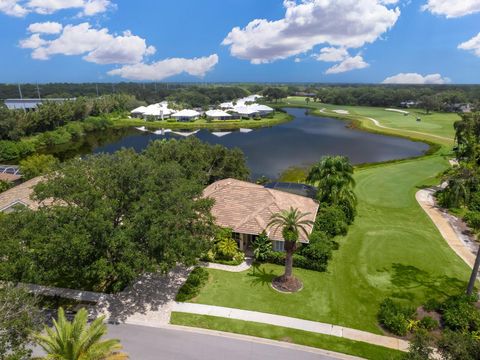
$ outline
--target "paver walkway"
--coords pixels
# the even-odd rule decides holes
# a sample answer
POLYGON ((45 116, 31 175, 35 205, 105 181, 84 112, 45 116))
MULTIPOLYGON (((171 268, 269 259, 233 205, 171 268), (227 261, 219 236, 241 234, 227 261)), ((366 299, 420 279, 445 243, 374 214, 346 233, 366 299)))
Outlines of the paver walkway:
POLYGON ((451 223, 450 215, 437 206, 434 198, 434 194, 437 189, 433 188, 419 190, 416 194, 416 199, 422 208, 428 215, 440 232, 441 234, 448 244, 463 261, 472 269, 475 261, 475 244, 466 242, 468 241, 459 229, 451 223))
POLYGON ((221 264, 215 263, 204 263, 203 266, 207 268, 231 272, 241 272, 247 270, 252 266, 253 260, 252 258, 248 257, 246 257, 245 261, 239 265, 235 266, 221 264))
POLYGON ((194 314, 215 316, 220 317, 260 323, 306 331, 354 340, 402 351, 407 351, 409 343, 404 340, 392 337, 379 335, 363 331, 330 324, 288 317, 260 312, 200 304, 188 303, 181 303, 175 302, 172 309, 174 311, 194 314))

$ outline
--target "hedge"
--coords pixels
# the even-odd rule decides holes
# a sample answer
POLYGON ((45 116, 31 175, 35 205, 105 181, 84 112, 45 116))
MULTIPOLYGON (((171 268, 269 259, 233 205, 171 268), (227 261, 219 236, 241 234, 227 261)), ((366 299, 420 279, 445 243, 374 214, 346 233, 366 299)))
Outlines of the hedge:
POLYGON ((202 287, 207 283, 209 276, 208 271, 201 267, 197 267, 193 269, 188 278, 179 290, 178 294, 176 296, 176 301, 184 302, 189 300, 195 297, 199 294, 202 287))

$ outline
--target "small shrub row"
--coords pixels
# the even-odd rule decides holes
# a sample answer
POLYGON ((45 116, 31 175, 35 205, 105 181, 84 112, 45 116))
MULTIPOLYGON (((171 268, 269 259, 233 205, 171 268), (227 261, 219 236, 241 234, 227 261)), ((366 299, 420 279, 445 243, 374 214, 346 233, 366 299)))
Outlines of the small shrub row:
POLYGON ((458 296, 453 296, 449 298, 441 305, 440 310, 442 314, 443 322, 446 328, 456 331, 471 332, 480 330, 480 313, 476 308, 474 304, 477 299, 475 296, 460 295, 458 296))
POLYGON ((208 271, 201 267, 197 267, 193 269, 185 283, 181 287, 176 297, 176 301, 184 302, 189 300, 197 296, 202 288, 208 281, 209 275, 208 271))
MULTIPOLYGON (((299 268, 317 271, 321 272, 326 271, 327 267, 327 262, 321 262, 310 259, 302 255, 298 254, 293 254, 293 266, 299 268)), ((271 251, 267 255, 265 262, 281 265, 285 265, 285 253, 281 252, 271 251)))

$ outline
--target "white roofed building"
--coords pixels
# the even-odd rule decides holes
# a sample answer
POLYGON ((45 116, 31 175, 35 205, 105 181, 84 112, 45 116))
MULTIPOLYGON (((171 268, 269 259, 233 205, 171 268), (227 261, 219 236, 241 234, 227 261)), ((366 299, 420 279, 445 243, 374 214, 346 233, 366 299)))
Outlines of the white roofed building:
POLYGON ((233 117, 232 116, 232 115, 222 110, 210 110, 206 112, 207 117, 217 120, 227 120, 233 117))
POLYGON ((144 114, 147 109, 148 108, 144 106, 140 106, 132 110, 130 113, 132 117, 141 118, 142 118, 144 114))
POLYGON ((172 116, 174 118, 178 121, 190 121, 195 120, 199 118, 201 114, 198 111, 189 109, 185 109, 174 113, 172 116))

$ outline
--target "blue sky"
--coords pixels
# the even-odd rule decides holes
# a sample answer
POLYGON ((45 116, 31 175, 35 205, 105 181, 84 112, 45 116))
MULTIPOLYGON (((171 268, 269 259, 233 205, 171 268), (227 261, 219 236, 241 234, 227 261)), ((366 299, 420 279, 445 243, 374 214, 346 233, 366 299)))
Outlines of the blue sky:
POLYGON ((158 0, 0 0, 0 70, 0 82, 100 82, 121 81, 296 82, 480 83, 480 0, 246 0, 158 0))

